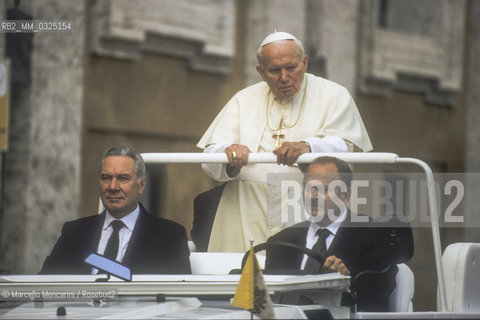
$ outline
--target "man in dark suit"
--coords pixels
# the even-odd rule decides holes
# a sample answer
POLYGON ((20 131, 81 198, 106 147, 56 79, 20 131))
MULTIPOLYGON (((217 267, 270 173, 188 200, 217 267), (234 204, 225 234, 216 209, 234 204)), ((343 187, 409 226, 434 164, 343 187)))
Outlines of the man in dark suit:
MULTIPOLYGON (((342 160, 332 157, 319 157, 307 169, 304 180, 304 194, 305 206, 310 215, 311 219, 285 229, 268 239, 265 272, 270 273, 297 273, 301 272, 309 274, 337 271, 344 275, 351 275, 351 289, 357 293, 358 297, 357 307, 359 311, 388 311, 388 300, 390 295, 395 287, 395 276, 398 270, 396 265, 380 254, 377 248, 377 238, 378 234, 367 216, 358 215, 351 212, 346 206, 350 199, 350 187, 353 174, 349 165, 342 160), (323 265, 296 249, 272 244, 279 241, 288 242, 311 249, 326 258, 323 265), (361 275, 361 271, 372 270, 385 270, 390 265, 387 271, 382 273, 361 275)), ((407 258, 411 258, 413 251, 413 246, 407 258)))
POLYGON ((101 200, 106 210, 100 214, 95 215, 65 223, 62 229, 62 233, 51 253, 44 262, 40 274, 85 274, 98 273, 83 260, 91 253, 97 253, 120 263, 131 269, 132 274, 181 274, 190 273, 189 253, 186 232, 182 226, 174 222, 149 214, 138 201, 145 187, 146 182, 145 173, 145 166, 142 158, 135 150, 125 147, 114 147, 107 152, 103 158, 100 173, 101 200))

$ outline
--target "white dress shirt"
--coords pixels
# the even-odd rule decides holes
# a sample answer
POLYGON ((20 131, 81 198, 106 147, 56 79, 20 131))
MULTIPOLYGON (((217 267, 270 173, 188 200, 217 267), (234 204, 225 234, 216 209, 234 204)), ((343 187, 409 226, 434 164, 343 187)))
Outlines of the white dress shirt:
MULTIPOLYGON (((115 261, 122 262, 124 256, 128 246, 131 236, 139 215, 140 210, 138 204, 136 209, 132 212, 120 219, 125 225, 122 229, 119 230, 119 248, 115 261)), ((102 230, 101 237, 97 249, 97 253, 103 255, 105 251, 108 241, 113 231, 113 227, 109 225, 113 220, 117 220, 107 211, 104 223, 102 230)), ((97 268, 92 268, 92 274, 97 274, 98 272, 97 268)))
MULTIPOLYGON (((334 238, 337 233, 340 226, 342 222, 346 219, 347 211, 346 206, 339 218, 326 227, 330 232, 330 235, 326 239, 326 246, 327 251, 333 241, 334 238)), ((308 230, 306 237, 306 248, 311 249, 319 239, 317 232, 321 227, 316 223, 312 221, 308 230)), ((305 253, 301 265, 301 270, 305 270, 304 269, 308 257, 305 253)))

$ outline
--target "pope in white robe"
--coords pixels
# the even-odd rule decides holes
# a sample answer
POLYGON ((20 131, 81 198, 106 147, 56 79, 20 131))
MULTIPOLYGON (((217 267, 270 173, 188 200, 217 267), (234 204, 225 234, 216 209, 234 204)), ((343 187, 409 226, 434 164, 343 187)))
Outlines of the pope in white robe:
POLYGON ((208 251, 219 252, 245 252, 249 247, 251 238, 257 244, 265 242, 268 238, 282 229, 300 221, 288 221, 283 214, 281 198, 287 196, 287 190, 282 189, 272 178, 273 173, 300 173, 298 167, 292 165, 300 154, 307 152, 331 152, 370 151, 372 147, 368 135, 354 101, 348 91, 343 87, 331 81, 306 73, 308 58, 305 54, 301 42, 291 35, 283 32, 275 32, 265 38, 258 51, 259 64, 257 70, 264 81, 248 87, 236 93, 218 114, 197 145, 206 152, 225 152, 229 160, 229 164, 206 164, 201 166, 209 176, 218 181, 228 181, 218 206, 210 237, 208 251), (248 164, 248 152, 275 152, 278 164, 248 164))

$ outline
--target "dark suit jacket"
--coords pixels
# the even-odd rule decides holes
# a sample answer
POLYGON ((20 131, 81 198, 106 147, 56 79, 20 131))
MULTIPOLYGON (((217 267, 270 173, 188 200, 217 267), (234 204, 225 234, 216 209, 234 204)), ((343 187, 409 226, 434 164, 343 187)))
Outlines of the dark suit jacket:
MULTIPOLYGON (((389 265, 378 253, 376 249, 375 230, 371 228, 366 228, 365 224, 355 225, 351 222, 351 215, 348 211, 347 219, 343 222, 328 249, 326 257, 333 255, 343 260, 350 272, 352 279, 351 289, 358 294, 358 302, 357 306, 359 311, 388 311, 388 300, 390 295, 395 287, 395 277, 398 270, 395 264, 385 273, 378 275, 366 275, 354 280, 356 275, 363 270, 380 270, 389 265)), ((297 249, 275 246, 267 247, 265 273, 278 273, 275 269, 287 274, 290 269, 294 274, 299 272, 304 254, 297 249)), ((306 237, 310 222, 305 221, 280 231, 275 235, 269 238, 267 242, 278 241, 287 241, 305 247, 306 243, 306 237)))
MULTIPOLYGON (((122 264, 131 269, 132 274, 182 274, 191 273, 187 238, 185 229, 180 225, 172 221, 148 214, 146 210, 140 205, 140 212, 123 259, 122 264)), ((40 274, 90 274, 91 266, 83 261, 90 254, 96 252, 101 235, 101 230, 107 213, 103 213, 64 223, 61 235, 50 254, 45 260, 40 274)))
POLYGON ((225 184, 222 184, 200 194, 194 199, 194 214, 193 225, 191 231, 191 237, 195 244, 198 252, 206 252, 208 249, 209 240, 219 202, 225 186, 225 184))

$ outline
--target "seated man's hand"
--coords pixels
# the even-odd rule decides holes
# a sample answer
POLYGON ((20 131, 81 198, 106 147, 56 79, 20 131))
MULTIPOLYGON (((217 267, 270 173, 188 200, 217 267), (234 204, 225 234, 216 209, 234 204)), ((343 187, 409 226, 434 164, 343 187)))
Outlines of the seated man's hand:
POLYGON ((311 152, 310 147, 306 143, 302 142, 284 142, 281 146, 272 152, 277 155, 277 164, 293 165, 301 154, 311 152))
POLYGON ((326 272, 338 272, 342 274, 343 275, 348 275, 349 273, 348 269, 340 258, 336 258, 338 257, 332 255, 327 258, 324 263, 323 268, 326 272))
POLYGON ((250 151, 247 146, 239 144, 232 144, 224 150, 228 158, 229 164, 227 167, 227 173, 230 177, 234 177, 239 173, 240 169, 248 164, 248 158, 250 151))

